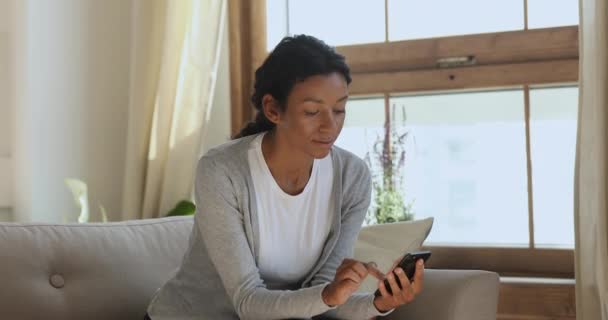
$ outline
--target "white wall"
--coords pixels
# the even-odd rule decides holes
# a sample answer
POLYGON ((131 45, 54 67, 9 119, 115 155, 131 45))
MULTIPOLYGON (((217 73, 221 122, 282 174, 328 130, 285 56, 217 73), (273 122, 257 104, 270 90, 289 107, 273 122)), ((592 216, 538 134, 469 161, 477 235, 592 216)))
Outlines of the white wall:
POLYGON ((12 131, 11 127, 12 123, 12 109, 11 80, 12 76, 10 66, 12 65, 11 58, 12 47, 11 46, 12 16, 13 0, 0 0, 0 221, 4 221, 11 220, 12 187, 13 183, 11 166, 12 162, 11 158, 12 152, 12 131))
POLYGON ((16 85, 14 151, 14 216, 18 221, 61 221, 63 214, 76 212, 70 194, 63 181, 67 177, 76 177, 85 180, 89 186, 91 204, 103 203, 112 218, 118 218, 122 197, 122 179, 124 168, 126 123, 128 95, 131 0, 55 0, 51 1, 19 0, 15 14, 15 75, 13 81, 16 85))
POLYGON ((11 76, 9 67, 11 64, 10 56, 11 48, 10 44, 11 20, 12 3, 6 0, 0 0, 0 157, 9 157, 11 145, 10 143, 11 139, 10 121, 11 115, 9 108, 11 103, 9 95, 11 91, 9 86, 11 76))
MULTIPOLYGON (((98 213, 97 204, 102 203, 108 211, 110 220, 119 220, 122 203, 122 188, 125 159, 130 57, 131 0, 56 0, 50 1, 30 0, 0 0, 0 33, 4 24, 11 34, 9 57, 0 57, 0 69, 3 62, 13 66, 5 78, 0 77, 0 91, 2 81, 7 82, 14 97, 8 104, 0 99, 0 105, 16 111, 12 114, 0 108, 0 157, 3 151, 12 157, 13 168, 7 170, 9 176, 14 179, 8 185, 9 191, 3 194, 14 204, 13 209, 0 207, 0 221, 11 219, 11 210, 15 221, 36 221, 61 222, 64 213, 77 214, 69 192, 63 181, 67 177, 76 177, 88 182, 93 213, 98 213), (14 5, 12 13, 2 7, 6 1, 14 5), (3 14, 12 17, 12 22, 4 19, 3 14)), ((203 151, 228 140, 230 133, 230 112, 228 32, 224 32, 223 49, 209 128, 202 142, 203 151)))

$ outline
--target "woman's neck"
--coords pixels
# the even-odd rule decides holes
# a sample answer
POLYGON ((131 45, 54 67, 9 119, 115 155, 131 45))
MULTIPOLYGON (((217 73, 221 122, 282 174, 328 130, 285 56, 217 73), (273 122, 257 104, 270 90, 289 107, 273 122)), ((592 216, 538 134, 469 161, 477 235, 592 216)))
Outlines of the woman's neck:
POLYGON ((301 193, 307 184, 311 174, 314 158, 291 147, 287 141, 279 136, 273 131, 270 131, 264 135, 261 146, 264 158, 275 180, 284 192, 293 195, 301 193))

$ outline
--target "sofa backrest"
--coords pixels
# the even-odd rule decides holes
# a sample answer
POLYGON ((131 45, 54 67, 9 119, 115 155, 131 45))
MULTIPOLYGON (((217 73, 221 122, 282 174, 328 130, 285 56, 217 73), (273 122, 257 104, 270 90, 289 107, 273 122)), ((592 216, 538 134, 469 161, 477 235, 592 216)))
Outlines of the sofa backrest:
POLYGON ((2 319, 142 319, 149 301, 155 292, 173 273, 180 264, 187 246, 193 222, 191 217, 168 218, 109 223, 77 224, 34 224, 0 223, 0 311, 2 319))

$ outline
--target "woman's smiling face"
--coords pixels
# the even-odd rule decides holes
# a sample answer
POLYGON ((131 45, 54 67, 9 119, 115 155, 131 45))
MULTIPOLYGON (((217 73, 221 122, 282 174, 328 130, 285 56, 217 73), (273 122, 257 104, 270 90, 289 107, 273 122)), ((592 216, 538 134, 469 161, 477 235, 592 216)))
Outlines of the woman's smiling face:
POLYGON ((345 118, 345 109, 348 96, 348 84, 342 75, 338 73, 331 73, 327 75, 319 75, 311 76, 302 81, 296 83, 291 90, 287 98, 285 111, 283 112, 275 105, 276 101, 268 94, 264 99, 264 109, 268 118, 276 124, 276 134, 282 136, 295 149, 316 159, 324 158, 328 155, 334 143, 342 130, 345 118))

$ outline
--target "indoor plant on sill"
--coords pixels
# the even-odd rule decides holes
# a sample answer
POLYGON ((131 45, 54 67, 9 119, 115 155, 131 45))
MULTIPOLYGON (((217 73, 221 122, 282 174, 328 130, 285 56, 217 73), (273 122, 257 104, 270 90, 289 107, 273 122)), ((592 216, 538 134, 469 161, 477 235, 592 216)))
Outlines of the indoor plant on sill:
POLYGON ((372 188, 373 200, 366 218, 366 224, 378 224, 412 220, 414 216, 412 209, 412 203, 406 203, 404 198, 403 189, 404 175, 403 171, 405 163, 406 157, 405 143, 408 136, 408 132, 404 130, 405 124, 405 108, 401 107, 403 115, 403 121, 398 128, 391 118, 395 118, 395 106, 393 106, 392 111, 387 114, 385 119, 383 137, 378 136, 373 146, 371 154, 367 153, 365 159, 369 167, 372 174, 372 188))

